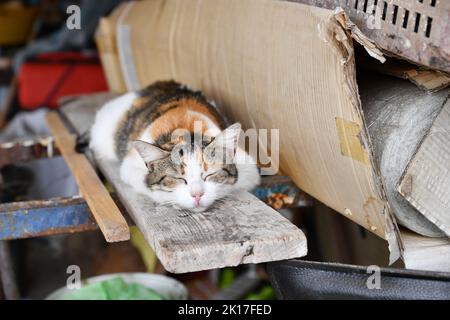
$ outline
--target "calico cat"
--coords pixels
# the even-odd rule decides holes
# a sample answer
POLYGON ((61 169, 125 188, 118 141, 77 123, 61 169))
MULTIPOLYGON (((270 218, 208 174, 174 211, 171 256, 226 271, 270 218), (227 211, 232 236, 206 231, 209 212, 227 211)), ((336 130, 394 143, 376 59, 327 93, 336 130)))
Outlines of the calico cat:
POLYGON ((239 123, 234 124, 225 129, 225 121, 210 102, 199 92, 193 91, 173 81, 156 82, 142 90, 125 94, 105 104, 98 112, 90 134, 91 138, 90 146, 96 157, 120 161, 120 178, 139 193, 147 195, 155 202, 170 205, 179 208, 200 212, 208 208, 217 200, 237 191, 253 189, 259 182, 259 173, 254 160, 242 149, 237 145, 241 127, 239 123))

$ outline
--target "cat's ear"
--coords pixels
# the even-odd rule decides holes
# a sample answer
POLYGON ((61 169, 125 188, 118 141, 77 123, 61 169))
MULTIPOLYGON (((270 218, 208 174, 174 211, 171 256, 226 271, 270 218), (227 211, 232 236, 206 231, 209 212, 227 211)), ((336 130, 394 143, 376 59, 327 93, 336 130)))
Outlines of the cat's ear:
POLYGON ((211 143, 205 148, 204 155, 204 161, 212 163, 233 163, 235 154, 238 143, 241 130, 241 126, 239 123, 235 123, 227 128, 217 135, 211 143))
POLYGON ((222 148, 230 150, 235 150, 238 144, 239 138, 241 131, 241 124, 239 123, 234 123, 224 130, 218 135, 217 135, 212 143, 213 144, 215 148, 222 148))
POLYGON ((145 162, 147 164, 153 161, 159 160, 164 158, 168 156, 171 152, 166 151, 155 145, 150 143, 145 142, 140 140, 137 140, 133 142, 134 149, 135 148, 141 157, 145 162))

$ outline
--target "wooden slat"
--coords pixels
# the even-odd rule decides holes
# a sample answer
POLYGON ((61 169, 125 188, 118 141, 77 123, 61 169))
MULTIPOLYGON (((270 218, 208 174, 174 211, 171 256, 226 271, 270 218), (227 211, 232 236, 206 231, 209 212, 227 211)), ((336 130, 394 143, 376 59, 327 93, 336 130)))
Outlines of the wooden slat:
MULTIPOLYGON (((119 177, 119 163, 96 159, 96 163, 105 176, 113 185, 120 200, 154 251, 166 270, 176 273, 190 272, 236 265, 244 263, 256 263, 287 259, 304 256, 307 252, 306 239, 302 231, 274 210, 249 193, 244 192, 225 199, 206 212, 194 213, 155 204, 148 198, 132 191, 119 177)), ((63 113, 79 134, 85 131, 93 121, 95 112, 101 105, 101 97, 108 101, 109 95, 97 95, 83 97, 68 104, 61 109, 63 113)))
POLYGON ((277 212, 249 193, 243 192, 232 196, 206 212, 194 213, 184 210, 176 210, 170 207, 155 204, 147 198, 131 191, 128 185, 122 182, 119 176, 119 164, 113 162, 96 160, 102 172, 114 186, 121 201, 140 229, 146 239, 152 247, 166 270, 176 273, 190 272, 238 265, 244 263, 258 263, 300 257, 306 255, 306 238, 300 230, 277 212))
POLYGON ((439 272, 450 272, 450 238, 437 238, 425 237, 417 234, 406 229, 401 229, 401 235, 404 245, 404 262, 407 269, 423 270, 439 272))
POLYGON ((106 189, 98 177, 97 174, 85 156, 76 152, 74 148, 75 146, 75 137, 69 133, 58 114, 50 111, 47 115, 47 121, 50 129, 55 139, 56 144, 75 178, 83 196, 88 204, 105 238, 109 242, 114 242, 127 240, 131 237, 127 223, 106 189))

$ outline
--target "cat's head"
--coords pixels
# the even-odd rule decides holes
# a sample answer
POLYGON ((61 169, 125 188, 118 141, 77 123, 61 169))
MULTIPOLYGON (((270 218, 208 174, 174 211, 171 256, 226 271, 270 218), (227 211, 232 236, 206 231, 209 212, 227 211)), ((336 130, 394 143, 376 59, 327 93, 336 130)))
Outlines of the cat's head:
MULTIPOLYGON (((175 206, 200 212, 206 209, 219 199, 236 190, 239 186, 238 179, 245 179, 248 170, 240 170, 241 166, 236 162, 236 153, 241 126, 237 123, 232 125, 214 137, 203 134, 197 135, 190 132, 176 135, 171 134, 169 142, 153 144, 141 141, 135 141, 134 146, 146 164, 148 171, 145 181, 147 187, 152 191, 164 192, 166 201, 175 206)), ((248 180, 258 181, 260 177, 254 177, 257 165, 253 163, 254 170, 248 180)))

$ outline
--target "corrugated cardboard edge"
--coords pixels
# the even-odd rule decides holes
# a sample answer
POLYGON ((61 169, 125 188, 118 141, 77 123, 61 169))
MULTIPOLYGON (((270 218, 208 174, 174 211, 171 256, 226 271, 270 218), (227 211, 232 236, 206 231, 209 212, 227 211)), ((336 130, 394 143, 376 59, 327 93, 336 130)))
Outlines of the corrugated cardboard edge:
POLYGON ((352 38, 365 48, 369 55, 381 62, 386 61, 381 51, 375 44, 360 31, 356 25, 351 22, 342 8, 337 8, 330 19, 334 21, 333 30, 325 29, 323 25, 319 27, 319 31, 322 37, 334 50, 338 50, 346 59, 342 61, 347 86, 345 89, 355 109, 358 113, 362 124, 363 124, 362 131, 359 137, 364 149, 369 151, 368 153, 370 166, 373 171, 372 177, 378 188, 379 194, 379 198, 383 200, 383 215, 385 219, 385 239, 388 243, 390 253, 389 262, 391 264, 403 256, 403 244, 401 238, 399 229, 392 210, 389 206, 381 178, 381 174, 375 163, 372 145, 363 114, 356 77, 356 68, 354 58, 354 51, 353 46, 348 40, 352 38))

